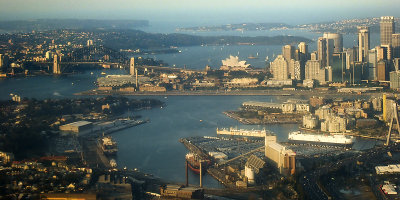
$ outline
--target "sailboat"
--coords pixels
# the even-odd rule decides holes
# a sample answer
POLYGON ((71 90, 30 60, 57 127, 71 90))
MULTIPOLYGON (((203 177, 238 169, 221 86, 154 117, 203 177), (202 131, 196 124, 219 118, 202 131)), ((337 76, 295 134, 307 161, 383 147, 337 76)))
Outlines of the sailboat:
POLYGON ((256 55, 256 56, 250 55, 249 54, 248 59, 258 59, 258 51, 256 55))

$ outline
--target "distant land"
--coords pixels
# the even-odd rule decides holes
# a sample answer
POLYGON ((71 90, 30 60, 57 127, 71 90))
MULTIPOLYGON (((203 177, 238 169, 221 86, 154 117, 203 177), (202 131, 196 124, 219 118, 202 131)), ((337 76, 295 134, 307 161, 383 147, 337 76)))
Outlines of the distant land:
MULTIPOLYGON (((275 36, 271 37, 265 36, 251 37, 229 36, 197 36, 177 33, 163 34, 148 33, 137 30, 122 30, 117 32, 113 31, 103 31, 108 33, 107 36, 103 38, 104 45, 116 49, 129 49, 136 48, 140 49, 165 48, 186 46, 209 45, 278 45, 293 44, 303 42, 311 43, 311 40, 303 37, 295 36, 275 36)), ((98 33, 103 32, 97 30, 98 33)))
MULTIPOLYGON (((339 20, 341 21, 324 22, 304 24, 296 25, 290 25, 283 23, 246 23, 230 24, 209 26, 185 27, 175 29, 179 32, 192 31, 206 32, 209 31, 252 31, 275 30, 307 30, 313 32, 321 33, 326 32, 337 32, 345 34, 350 34, 357 33, 357 26, 369 26, 372 33, 379 33, 379 24, 380 18, 375 16, 375 18, 353 19, 339 20)), ((397 25, 400 21, 399 18, 395 18, 395 22, 397 25)), ((400 32, 400 26, 396 26, 396 32, 400 32)))
POLYGON ((7 21, 0 21, 0 32, 7 32, 11 33, 20 32, 43 31, 63 29, 137 29, 143 27, 149 26, 149 21, 145 20, 108 20, 86 19, 37 19, 35 20, 29 20, 7 21))

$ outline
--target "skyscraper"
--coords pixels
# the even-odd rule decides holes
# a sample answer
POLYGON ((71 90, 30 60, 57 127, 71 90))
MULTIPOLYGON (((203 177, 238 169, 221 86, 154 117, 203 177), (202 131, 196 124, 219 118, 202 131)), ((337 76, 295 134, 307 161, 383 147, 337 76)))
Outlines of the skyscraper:
POLYGON ((291 59, 288 63, 289 77, 291 79, 297 80, 301 80, 302 73, 300 61, 296 61, 295 59, 291 59))
POLYGON ((288 64, 287 60, 282 56, 284 55, 278 55, 275 60, 271 63, 271 67, 270 68, 273 75, 273 79, 278 80, 287 80, 288 78, 288 74, 289 70, 288 68, 288 64))
POLYGON ((370 50, 369 49, 368 55, 369 71, 369 80, 376 80, 377 78, 377 74, 376 70, 377 64, 377 53, 375 48, 370 50))
POLYGON ((282 47, 282 53, 283 57, 287 60, 285 61, 289 61, 294 58, 294 47, 290 45, 286 45, 282 47))
POLYGON ((343 51, 343 39, 342 34, 338 33, 332 33, 326 32, 323 34, 323 38, 328 39, 326 40, 330 39, 333 40, 334 44, 334 48, 333 51, 334 53, 338 53, 343 51))
POLYGON ((400 34, 392 34, 392 40, 393 54, 393 58, 400 58, 400 34))
POLYGON ((358 61, 361 62, 367 62, 368 60, 368 52, 370 48, 370 42, 369 27, 358 27, 358 61))
POLYGON ((304 42, 300 42, 298 46, 300 52, 306 55, 307 53, 308 55, 308 45, 304 42))
POLYGON ((325 38, 321 37, 319 39, 318 37, 317 48, 317 53, 318 59, 321 63, 321 66, 325 67, 327 63, 327 59, 326 61, 327 55, 327 40, 325 38))
POLYGON ((57 54, 55 56, 54 54, 53 67, 53 74, 61 74, 60 64, 59 63, 60 59, 57 54))
POLYGON ((316 80, 321 84, 325 84, 326 80, 326 77, 325 68, 321 67, 321 61, 317 60, 309 60, 306 62, 305 69, 305 79, 312 80, 316 80))
POLYGON ((134 57, 131 57, 130 62, 130 68, 129 72, 131 72, 129 74, 133 76, 134 74, 135 76, 135 66, 134 59, 135 61, 134 57))
POLYGON ((391 45, 392 41, 392 34, 393 34, 395 29, 394 18, 393 16, 383 16, 381 17, 380 26, 380 33, 381 45, 391 45))

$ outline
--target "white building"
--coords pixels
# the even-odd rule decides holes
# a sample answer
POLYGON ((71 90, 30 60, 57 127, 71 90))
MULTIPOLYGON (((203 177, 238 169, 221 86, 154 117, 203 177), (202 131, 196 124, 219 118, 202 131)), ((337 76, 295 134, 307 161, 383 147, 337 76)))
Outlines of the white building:
POLYGON ((250 65, 251 64, 246 64, 246 61, 240 61, 238 57, 239 56, 234 56, 230 55, 230 57, 224 60, 222 60, 222 66, 219 68, 222 70, 234 70, 232 71, 246 70, 250 65))

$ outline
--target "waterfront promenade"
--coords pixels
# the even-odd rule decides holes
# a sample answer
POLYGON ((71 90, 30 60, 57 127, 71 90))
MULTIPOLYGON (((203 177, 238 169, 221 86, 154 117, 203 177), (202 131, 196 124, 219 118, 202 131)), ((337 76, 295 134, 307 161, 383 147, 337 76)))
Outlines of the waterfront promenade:
POLYGON ((182 91, 153 92, 125 92, 110 90, 91 90, 75 93, 73 95, 84 95, 82 96, 91 95, 115 95, 138 96, 284 96, 293 96, 310 97, 314 96, 325 97, 338 97, 336 96, 344 97, 342 96, 351 97, 356 97, 358 98, 376 96, 381 96, 382 92, 376 92, 354 93, 338 93, 337 90, 315 90, 317 89, 309 90, 296 90, 292 91, 277 89, 268 89, 266 90, 204 90, 182 91))

